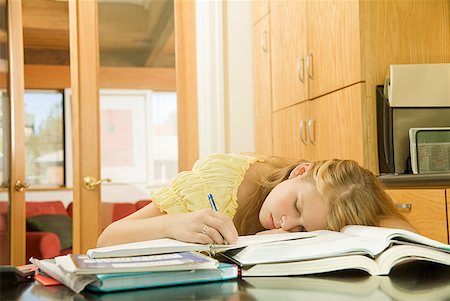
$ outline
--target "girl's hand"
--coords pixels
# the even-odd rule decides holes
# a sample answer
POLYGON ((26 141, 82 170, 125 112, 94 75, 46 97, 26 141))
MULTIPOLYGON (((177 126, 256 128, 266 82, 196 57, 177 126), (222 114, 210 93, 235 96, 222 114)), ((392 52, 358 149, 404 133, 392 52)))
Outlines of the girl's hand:
POLYGON ((167 215, 164 217, 169 219, 167 231, 169 237, 182 241, 195 243, 208 244, 232 244, 236 243, 238 237, 238 233, 231 219, 222 213, 209 209, 203 209, 194 212, 179 214, 167 215))

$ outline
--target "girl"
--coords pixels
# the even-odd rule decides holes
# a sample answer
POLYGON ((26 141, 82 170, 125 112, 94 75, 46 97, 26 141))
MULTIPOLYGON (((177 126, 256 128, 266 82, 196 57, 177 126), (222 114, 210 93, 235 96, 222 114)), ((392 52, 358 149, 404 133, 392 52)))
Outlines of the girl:
POLYGON ((98 247, 167 237, 188 242, 208 244, 213 243, 235 243, 239 235, 255 234, 259 232, 308 231, 323 229, 338 231, 346 225, 353 224, 400 228, 415 231, 396 210, 392 201, 387 195, 374 175, 351 160, 328 160, 311 163, 304 161, 290 162, 282 158, 240 154, 214 154, 196 162, 191 171, 179 173, 169 187, 163 188, 152 194, 152 202, 140 210, 108 226, 100 236, 97 243, 98 247), (213 194, 218 211, 212 210, 207 194, 213 194))

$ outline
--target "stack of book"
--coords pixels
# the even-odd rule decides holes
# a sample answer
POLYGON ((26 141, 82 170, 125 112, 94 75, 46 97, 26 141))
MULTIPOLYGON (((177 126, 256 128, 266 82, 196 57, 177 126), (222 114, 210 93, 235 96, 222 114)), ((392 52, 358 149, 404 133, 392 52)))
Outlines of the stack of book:
MULTIPOLYGON (((160 239, 88 250, 86 255, 68 255, 55 258, 53 265, 63 273, 63 283, 76 291, 86 287, 91 290, 108 291, 189 283, 214 281, 237 278, 239 266, 241 276, 280 276, 303 275, 353 269, 363 270, 372 275, 388 275, 393 267, 399 264, 416 260, 430 261, 450 266, 450 245, 439 242, 409 231, 404 230, 364 226, 347 226, 340 232, 322 230, 306 232, 245 236, 240 237, 235 245, 206 245, 187 243, 169 239, 160 239), (227 263, 219 263, 218 257, 226 259, 227 263)), ((50 263, 34 260, 35 264, 52 276, 44 267, 38 266, 50 263)))

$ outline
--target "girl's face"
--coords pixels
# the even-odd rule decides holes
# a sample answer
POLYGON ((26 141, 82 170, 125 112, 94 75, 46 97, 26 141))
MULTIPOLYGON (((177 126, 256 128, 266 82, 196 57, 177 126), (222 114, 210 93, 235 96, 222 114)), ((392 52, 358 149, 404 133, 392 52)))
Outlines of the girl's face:
POLYGON ((281 228, 286 231, 294 232, 303 231, 309 231, 325 229, 327 216, 329 211, 329 208, 325 201, 320 195, 312 184, 302 179, 303 175, 298 175, 280 183, 269 193, 264 202, 259 213, 259 219, 263 227, 267 229, 276 229, 281 228))

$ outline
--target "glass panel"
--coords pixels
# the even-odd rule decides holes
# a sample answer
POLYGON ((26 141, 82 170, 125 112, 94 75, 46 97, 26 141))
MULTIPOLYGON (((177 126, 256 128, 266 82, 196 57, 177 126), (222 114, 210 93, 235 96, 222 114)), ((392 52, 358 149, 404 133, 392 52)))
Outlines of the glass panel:
MULTIPOLYGON (((174 11, 174 0, 110 1, 99 0, 99 17, 100 67, 107 66, 114 70, 124 68, 118 79, 108 78, 110 90, 100 90, 101 130, 101 178, 111 178, 113 182, 102 184, 102 192, 101 229, 103 230, 108 224, 133 212, 149 201, 151 189, 168 183, 178 173, 177 118, 177 99, 175 91, 156 91, 147 87, 154 87, 151 77, 132 75, 134 69, 143 74, 155 68, 175 68, 174 11), (127 86, 130 81, 122 81, 134 77, 139 90, 127 86)), ((100 72, 100 82, 104 73, 100 72)))
POLYGON ((169 184, 169 181, 177 175, 178 171, 178 152, 177 119, 177 102, 176 93, 172 92, 154 92, 151 96, 151 117, 149 120, 151 123, 151 129, 150 136, 152 140, 150 146, 152 148, 151 152, 153 155, 150 159, 152 167, 150 170, 151 173, 149 179, 150 187, 152 188, 169 184))
POLYGON ((100 66, 148 67, 175 67, 174 15, 174 5, 173 0, 156 0, 122 1, 99 0, 99 30, 100 66))
POLYGON ((26 158, 25 173, 26 171, 26 180, 33 188, 40 187, 64 187, 65 183, 64 178, 65 171, 64 150, 64 118, 63 106, 64 104, 62 91, 25 91, 25 136, 26 158))
POLYGON ((10 144, 11 140, 10 133, 10 96, 8 84, 9 80, 8 57, 8 20, 7 5, 5 0, 0 0, 0 102, 0 178, 1 182, 0 193, 0 265, 7 265, 10 263, 9 256, 10 245, 9 212, 9 204, 10 200, 8 186, 10 182, 10 144))
POLYGON ((46 258, 51 258, 71 251, 72 237, 72 171, 70 101, 66 100, 65 93, 70 87, 70 69, 68 1, 28 0, 22 0, 25 73, 25 148, 26 160, 25 165, 26 179, 30 184, 30 188, 26 191, 27 245, 31 243, 32 236, 37 237, 33 242, 36 246, 32 248, 27 248, 27 262, 29 257, 46 258), (49 232, 59 232, 60 249, 44 244, 49 232))

